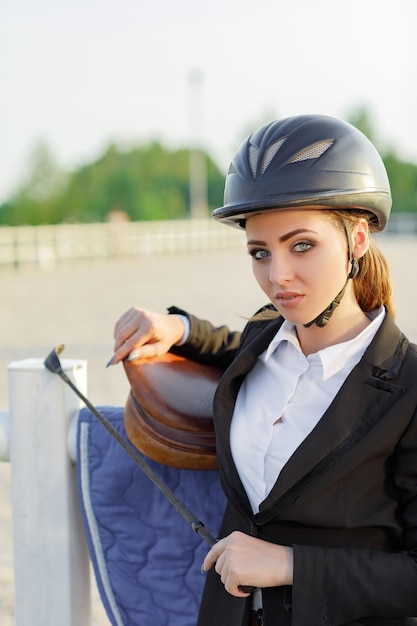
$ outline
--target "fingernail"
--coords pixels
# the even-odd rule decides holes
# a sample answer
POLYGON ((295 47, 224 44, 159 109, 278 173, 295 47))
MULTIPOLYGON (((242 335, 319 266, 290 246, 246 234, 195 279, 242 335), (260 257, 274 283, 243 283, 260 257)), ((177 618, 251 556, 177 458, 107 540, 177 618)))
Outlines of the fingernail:
POLYGON ((131 353, 127 358, 128 361, 132 361, 137 360, 140 358, 140 352, 138 351, 134 351, 136 352, 131 353))
POLYGON ((108 362, 107 361, 106 368, 107 368, 113 365, 114 365, 115 361, 115 357, 114 354, 108 362))

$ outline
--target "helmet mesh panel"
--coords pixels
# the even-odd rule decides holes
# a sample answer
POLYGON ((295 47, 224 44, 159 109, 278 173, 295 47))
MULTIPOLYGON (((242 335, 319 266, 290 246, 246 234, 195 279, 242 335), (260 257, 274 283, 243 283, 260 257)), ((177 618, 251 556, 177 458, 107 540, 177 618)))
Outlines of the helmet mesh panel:
POLYGON ((262 163, 261 174, 265 174, 264 173, 270 164, 277 152, 285 141, 287 137, 285 137, 276 141, 269 146, 265 153, 264 158, 262 163))
POLYGON ((256 176, 256 172, 258 157, 258 148, 255 146, 251 144, 249 147, 249 161, 250 167, 254 178, 256 176))
POLYGON ((316 159, 320 157, 334 142, 334 140, 326 140, 317 143, 307 148, 297 155, 291 162, 292 163, 308 160, 316 159))

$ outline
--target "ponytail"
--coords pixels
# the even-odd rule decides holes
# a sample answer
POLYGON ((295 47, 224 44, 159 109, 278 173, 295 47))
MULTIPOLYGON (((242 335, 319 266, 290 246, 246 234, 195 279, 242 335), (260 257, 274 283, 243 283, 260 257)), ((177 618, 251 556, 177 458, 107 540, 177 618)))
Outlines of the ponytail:
POLYGON ((369 225, 370 234, 369 239, 369 248, 362 258, 358 258, 359 266, 359 271, 357 276, 353 280, 353 287, 356 298, 361 309, 365 312, 369 312, 384 305, 393 317, 395 317, 395 309, 393 298, 392 280, 388 263, 385 257, 374 241, 372 234, 372 225, 370 222, 370 214, 362 211, 342 210, 334 210, 328 212, 329 216, 337 218, 339 224, 348 222, 353 226, 359 217, 366 219, 369 225))
POLYGON ((395 316, 395 307, 393 302, 392 283, 389 266, 385 257, 375 243, 371 235, 369 249, 359 261, 360 270, 357 276, 353 281, 354 292, 360 307, 365 312, 369 312, 381 306, 385 306, 394 318, 395 316))

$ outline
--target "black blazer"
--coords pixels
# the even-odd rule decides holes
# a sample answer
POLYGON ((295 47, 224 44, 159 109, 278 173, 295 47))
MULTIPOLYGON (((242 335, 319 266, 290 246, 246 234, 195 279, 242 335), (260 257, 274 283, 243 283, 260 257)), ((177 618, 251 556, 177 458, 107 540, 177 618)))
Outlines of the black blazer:
MULTIPOLYGON (((220 477, 228 501, 221 536, 240 530, 271 542, 292 546, 294 550, 294 583, 291 588, 277 587, 263 590, 264 626, 372 625, 379 626, 417 624, 417 606, 417 348, 408 342, 387 312, 381 328, 317 425, 284 466, 273 489, 260 507, 259 513, 253 515, 230 452, 229 433, 235 400, 242 381, 276 333, 283 319, 249 323, 240 338, 225 327, 217 328, 190 316, 191 332, 188 342, 180 351, 200 361, 229 365, 218 387, 214 403, 214 413, 220 477)), ((200 611, 199 626, 241 626, 247 624, 250 601, 235 598, 226 592, 217 574, 212 570, 208 575, 200 611)))

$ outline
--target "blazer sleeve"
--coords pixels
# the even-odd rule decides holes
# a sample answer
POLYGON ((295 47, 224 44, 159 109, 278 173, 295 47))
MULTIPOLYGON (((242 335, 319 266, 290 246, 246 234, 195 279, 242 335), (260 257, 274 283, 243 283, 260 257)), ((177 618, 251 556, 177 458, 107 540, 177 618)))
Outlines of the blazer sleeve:
POLYGON ((199 362, 219 367, 226 369, 234 359, 237 353, 240 343, 242 333, 238 331, 232 331, 225 325, 216 327, 210 322, 199 318, 177 307, 173 306, 168 309, 169 314, 177 314, 187 316, 190 322, 190 332, 187 340, 182 346, 173 346, 170 351, 174 353, 199 362))
MULTIPOLYGON (((182 346, 174 346, 169 350, 171 352, 199 362, 220 367, 226 369, 231 364, 245 344, 270 324, 271 319, 249 320, 242 331, 232 331, 225 325, 216 327, 210 322, 199 318, 175 306, 168 307, 168 313, 187 316, 190 322, 190 332, 187 340, 182 346)), ((267 310, 273 309, 272 305, 266 305, 257 311, 254 317, 267 310)))
POLYGON ((395 480, 401 494, 398 513, 401 517, 403 530, 403 551, 391 552, 359 548, 334 548, 300 545, 294 545, 294 579, 292 599, 293 621, 294 626, 310 626, 328 624, 336 625, 349 623, 366 616, 399 618, 417 616, 417 414, 413 419, 397 445, 395 456, 395 480))

